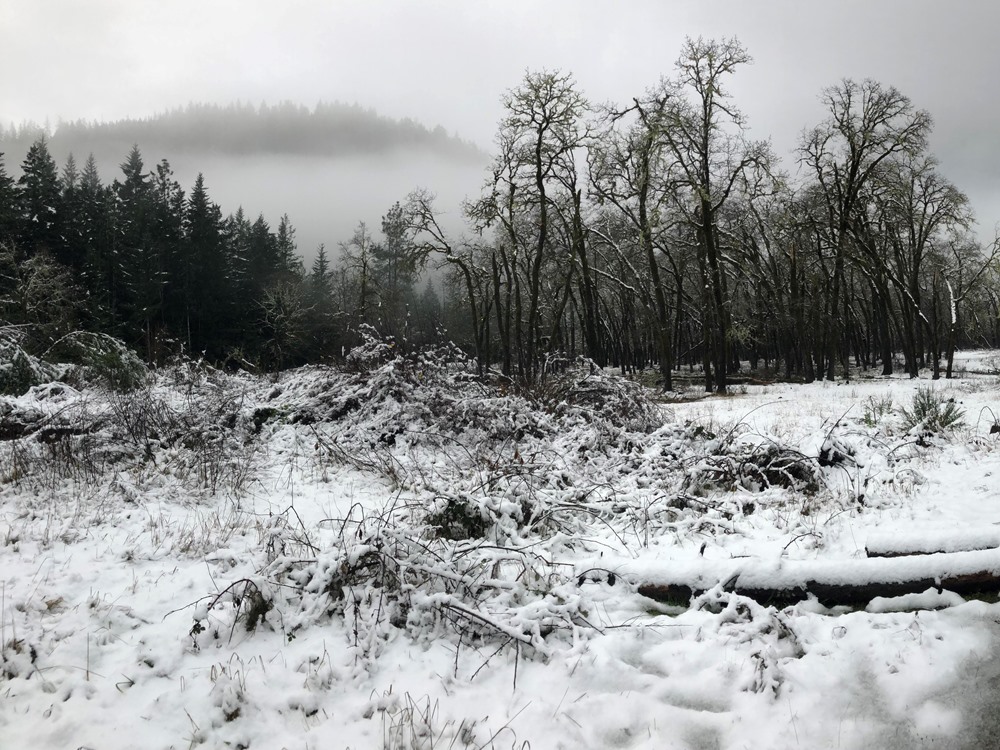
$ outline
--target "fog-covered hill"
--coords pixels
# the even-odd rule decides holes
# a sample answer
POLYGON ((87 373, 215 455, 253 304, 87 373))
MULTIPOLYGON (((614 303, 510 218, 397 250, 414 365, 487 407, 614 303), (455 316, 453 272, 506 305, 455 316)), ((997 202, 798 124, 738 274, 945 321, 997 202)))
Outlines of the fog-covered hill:
POLYGON ((308 264, 320 242, 333 249, 348 239, 360 220, 376 227, 386 210, 418 186, 436 193, 446 224, 453 231, 460 229, 460 202, 479 188, 489 156, 477 146, 447 133, 441 126, 429 128, 411 119, 394 120, 357 105, 321 104, 312 109, 288 102, 272 106, 194 104, 147 118, 132 118, 109 122, 61 121, 52 128, 29 122, 0 129, 0 149, 8 172, 17 177, 32 142, 46 134, 49 151, 61 169, 71 153, 80 168, 92 153, 102 179, 107 183, 122 176, 119 167, 137 143, 148 171, 165 158, 183 188, 189 192, 198 174, 203 172, 209 195, 227 214, 242 206, 248 216, 265 215, 273 224, 286 212, 296 227, 298 247, 308 264))
MULTIPOLYGON (((452 159, 482 159, 478 146, 448 134, 441 126, 430 128, 409 118, 398 120, 381 116, 371 109, 340 103, 321 103, 312 109, 289 101, 277 105, 236 103, 225 106, 213 104, 193 104, 146 118, 129 118, 108 122, 73 120, 60 121, 49 136, 53 150, 78 154, 126 153, 134 142, 151 152, 169 154, 200 154, 205 153, 243 155, 277 154, 331 156, 355 156, 361 154, 384 154, 399 150, 424 150, 452 159)), ((0 132, 0 146, 5 152, 24 152, 45 128, 33 123, 26 123, 0 132)))

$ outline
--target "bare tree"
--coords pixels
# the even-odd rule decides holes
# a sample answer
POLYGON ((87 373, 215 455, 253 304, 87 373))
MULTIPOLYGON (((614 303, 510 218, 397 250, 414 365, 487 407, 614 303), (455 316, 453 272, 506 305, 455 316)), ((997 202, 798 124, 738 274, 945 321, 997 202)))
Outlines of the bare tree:
POLYGON ((426 255, 432 254, 457 277, 465 293, 467 311, 473 332, 473 342, 479 375, 482 375, 490 360, 489 347, 489 319, 493 303, 493 297, 490 291, 490 272, 483 266, 481 249, 468 242, 457 243, 450 239, 439 223, 434 207, 434 196, 426 190, 415 190, 408 197, 403 210, 416 247, 426 255))
POLYGON ((559 301, 543 300, 543 269, 555 253, 551 213, 557 200, 566 198, 566 186, 573 183, 574 155, 587 138, 582 119, 588 106, 570 75, 550 72, 527 73, 521 85, 506 94, 503 101, 506 112, 498 133, 499 152, 494 161, 492 178, 480 199, 469 204, 466 211, 478 230, 499 229, 491 262, 498 327, 505 373, 515 370, 519 380, 533 384, 541 374, 541 351, 545 345, 542 323, 547 305, 552 316, 560 307, 559 301))
MULTIPOLYGON (((837 356, 844 330, 841 300, 852 223, 861 207, 861 194, 884 161, 897 154, 917 155, 924 150, 931 125, 931 117, 926 111, 914 109, 910 100, 896 89, 871 80, 860 83, 845 78, 839 85, 826 89, 821 96, 828 113, 824 121, 804 135, 800 147, 801 161, 809 168, 819 185, 825 206, 824 246, 833 256, 833 272, 825 312, 825 372, 827 380, 834 380, 837 356)), ((849 374, 844 360, 845 378, 849 374)))
POLYGON ((741 185, 754 184, 754 180, 745 180, 748 169, 764 166, 772 159, 767 142, 749 142, 744 138, 745 118, 732 103, 724 86, 725 80, 741 66, 751 62, 752 58, 736 38, 719 41, 687 38, 676 65, 677 77, 663 86, 677 94, 669 99, 669 126, 662 131, 683 176, 688 195, 679 205, 697 231, 707 300, 704 308, 709 322, 705 327, 714 366, 714 387, 720 393, 725 393, 729 363, 730 314, 727 296, 722 241, 719 226, 719 216, 730 197, 741 185))

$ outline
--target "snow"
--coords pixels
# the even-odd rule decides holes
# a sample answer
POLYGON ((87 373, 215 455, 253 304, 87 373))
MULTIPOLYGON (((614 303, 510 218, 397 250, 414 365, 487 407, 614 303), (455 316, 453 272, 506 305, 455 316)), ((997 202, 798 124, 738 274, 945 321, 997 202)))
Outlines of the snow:
MULTIPOLYGON (((35 434, 0 442, 0 746, 15 748, 634 748, 828 748, 992 747, 999 743, 1000 606, 935 588, 872 600, 864 609, 828 608, 809 596, 785 608, 768 607, 718 585, 739 572, 739 583, 794 587, 804 582, 942 577, 999 568, 1000 448, 980 413, 998 400, 998 378, 980 375, 930 385, 966 410, 966 425, 949 434, 909 435, 896 412, 865 412, 870 398, 906 406, 923 381, 883 378, 833 384, 750 386, 732 396, 679 400, 636 410, 628 387, 614 401, 602 376, 581 376, 542 404, 492 390, 435 361, 382 361, 376 347, 354 375, 308 367, 273 380, 187 369, 159 372, 153 385, 128 397, 85 384, 37 387, 21 397, 0 397, 0 416, 40 426, 86 426, 89 432, 46 443, 35 434), (637 583, 697 580, 706 589, 687 607, 663 606, 636 593, 637 583), (865 547, 897 552, 924 546, 935 555, 866 559, 865 547), (436 538, 428 518, 456 533, 436 538)), ((963 360, 980 372, 997 353, 978 353, 963 360)))
POLYGON ((866 550, 869 555, 885 555, 942 552, 955 552, 1000 547, 1000 528, 983 528, 971 527, 966 529, 947 531, 926 531, 922 533, 909 535, 874 533, 867 535, 866 550))
POLYGON ((940 579, 955 579, 981 572, 1000 577, 1000 549, 993 549, 892 558, 799 560, 786 561, 779 557, 766 560, 753 558, 748 560, 647 560, 640 563, 618 561, 611 567, 619 574, 654 585, 687 585, 700 590, 708 589, 720 582, 726 582, 729 590, 773 590, 777 591, 806 590, 812 584, 827 586, 869 586, 881 583, 891 584, 940 579))
POLYGON ((949 591, 941 591, 932 588, 920 593, 907 594, 895 597, 874 597, 865 608, 867 612, 879 613, 899 611, 901 612, 917 610, 931 610, 964 604, 964 599, 956 593, 949 591))

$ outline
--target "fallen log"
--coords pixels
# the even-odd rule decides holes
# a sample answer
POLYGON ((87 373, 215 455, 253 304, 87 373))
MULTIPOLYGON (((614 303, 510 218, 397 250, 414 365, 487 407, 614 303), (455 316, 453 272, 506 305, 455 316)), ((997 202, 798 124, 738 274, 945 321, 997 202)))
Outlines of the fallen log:
POLYGON ((929 589, 950 591, 964 596, 1000 593, 1000 549, 991 549, 901 557, 882 557, 863 559, 811 561, 767 561, 751 559, 743 561, 704 561, 676 566, 671 570, 628 571, 629 578, 637 582, 638 593, 662 603, 687 606, 692 598, 720 584, 724 590, 744 595, 766 605, 786 606, 813 596, 824 606, 864 607, 873 599, 924 593, 929 589))
POLYGON ((875 534, 868 537, 865 548, 867 557, 893 557, 991 549, 1000 547, 1000 528, 993 526, 987 528, 944 532, 936 531, 925 534, 875 534))

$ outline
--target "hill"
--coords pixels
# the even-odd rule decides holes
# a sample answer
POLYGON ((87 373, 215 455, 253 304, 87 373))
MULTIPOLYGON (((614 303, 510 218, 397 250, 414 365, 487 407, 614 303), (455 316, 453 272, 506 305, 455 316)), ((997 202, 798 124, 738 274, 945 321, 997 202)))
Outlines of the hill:
MULTIPOLYGON (((213 104, 193 104, 145 118, 129 118, 107 122, 78 120, 60 121, 49 138, 54 152, 72 152, 78 155, 116 153, 125 155, 133 143, 139 143, 144 152, 170 155, 195 154, 243 155, 304 155, 327 156, 383 155, 397 151, 426 151, 454 160, 482 160, 482 153, 476 145, 449 134, 440 125, 431 129, 409 118, 396 120, 357 105, 321 103, 312 108, 290 102, 274 105, 262 104, 258 106, 239 102, 224 106, 213 104)), ((31 143, 46 130, 33 122, 0 130, 0 150, 13 154, 26 153, 31 143)))

